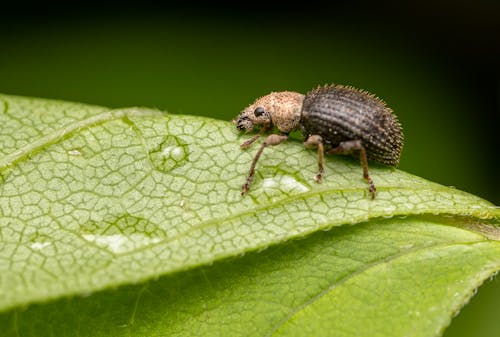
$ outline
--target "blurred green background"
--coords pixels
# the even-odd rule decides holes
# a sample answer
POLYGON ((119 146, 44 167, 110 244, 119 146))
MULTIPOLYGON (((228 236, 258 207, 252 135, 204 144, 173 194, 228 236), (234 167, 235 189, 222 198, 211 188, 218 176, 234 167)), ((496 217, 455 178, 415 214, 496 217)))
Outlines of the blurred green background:
MULTIPOLYGON (((180 5, 136 4, 124 2, 106 5, 22 2, 3 6, 0 27, 0 93, 69 100, 113 107, 138 106, 156 107, 174 113, 200 115, 229 120, 254 99, 271 91, 292 90, 304 93, 319 84, 336 83, 352 85, 375 93, 392 107, 403 124, 406 139, 400 169, 481 196, 500 206, 499 114, 500 7, 495 1, 437 1, 394 3, 368 2, 277 4, 254 2, 228 7, 187 3, 180 5)), ((498 278, 486 284, 454 321, 444 336, 498 336, 500 329, 500 282, 498 278)))

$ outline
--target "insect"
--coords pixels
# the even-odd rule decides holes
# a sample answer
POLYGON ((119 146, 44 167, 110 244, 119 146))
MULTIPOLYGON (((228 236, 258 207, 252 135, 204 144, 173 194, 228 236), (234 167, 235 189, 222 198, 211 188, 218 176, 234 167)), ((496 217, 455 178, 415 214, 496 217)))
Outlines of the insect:
POLYGON ((309 91, 306 95, 288 91, 271 93, 258 99, 246 108, 233 121, 239 131, 251 132, 256 127, 260 127, 259 132, 250 139, 241 144, 241 148, 247 148, 267 132, 275 128, 280 132, 268 135, 254 157, 246 180, 242 187, 242 196, 248 192, 255 174, 256 165, 264 149, 269 146, 275 146, 287 140, 291 131, 300 130, 305 141, 303 143, 306 148, 318 148, 318 172, 314 178, 318 183, 322 181, 324 172, 323 164, 325 152, 329 154, 355 154, 359 155, 364 177, 369 186, 369 192, 374 200, 376 188, 368 172, 368 160, 394 167, 398 165, 404 140, 400 124, 391 109, 381 100, 372 94, 352 87, 339 85, 327 85, 309 91))

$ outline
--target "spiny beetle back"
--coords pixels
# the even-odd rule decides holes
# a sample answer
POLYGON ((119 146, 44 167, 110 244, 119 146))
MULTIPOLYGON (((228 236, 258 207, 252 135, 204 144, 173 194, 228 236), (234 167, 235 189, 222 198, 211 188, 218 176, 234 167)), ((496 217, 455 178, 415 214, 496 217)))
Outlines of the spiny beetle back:
POLYGON ((350 87, 338 85, 333 85, 318 88, 310 91, 305 97, 302 108, 300 126, 304 139, 312 135, 321 135, 326 148, 334 148, 342 142, 352 140, 361 140, 366 152, 368 159, 390 166, 398 166, 403 143, 403 136, 400 124, 390 108, 381 100, 367 92, 350 87))

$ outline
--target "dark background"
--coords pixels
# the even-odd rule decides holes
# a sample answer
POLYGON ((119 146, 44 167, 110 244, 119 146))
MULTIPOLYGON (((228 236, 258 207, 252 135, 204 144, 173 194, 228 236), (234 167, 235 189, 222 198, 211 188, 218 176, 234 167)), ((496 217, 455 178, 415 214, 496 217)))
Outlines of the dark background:
MULTIPOLYGON (((140 5, 126 2, 101 4, 88 2, 84 4, 47 2, 40 4, 23 1, 1 6, 0 35, 0 93, 69 100, 113 107, 138 106, 156 107, 174 113, 201 115, 228 120, 256 98, 271 91, 292 90, 304 93, 319 84, 338 83, 356 86, 375 93, 392 107, 403 124, 406 140, 400 168, 416 175, 478 195, 500 206, 500 109, 500 6, 496 0, 454 1, 435 0, 415 2, 374 2, 364 1, 322 4, 317 2, 303 2, 299 4, 252 2, 236 5, 183 3, 160 5, 144 2, 140 5)), ((494 336, 500 331, 500 281, 496 279, 487 284, 454 321, 444 336, 494 336)))

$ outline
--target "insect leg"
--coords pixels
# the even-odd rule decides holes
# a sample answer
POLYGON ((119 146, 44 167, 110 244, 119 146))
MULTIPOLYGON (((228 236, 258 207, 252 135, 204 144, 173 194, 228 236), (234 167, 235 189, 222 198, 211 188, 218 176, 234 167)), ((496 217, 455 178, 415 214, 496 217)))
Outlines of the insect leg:
POLYGON ((261 137, 263 133, 263 129, 260 129, 262 130, 251 138, 252 139, 247 140, 240 145, 240 149, 241 148, 243 149, 248 147, 253 143, 259 138, 261 137))
POLYGON ((264 134, 265 132, 269 130, 269 128, 270 128, 268 123, 266 123, 260 130, 259 132, 250 139, 242 143, 240 146, 241 149, 244 149, 248 147, 264 134))
POLYGON ((322 180, 324 170, 323 165, 324 149, 322 137, 318 135, 312 135, 307 138, 307 140, 303 143, 306 148, 312 148, 317 147, 318 151, 318 172, 314 178, 316 182, 320 183, 322 180))
POLYGON ((242 187, 242 195, 246 194, 250 188, 250 185, 254 177, 256 164, 260 157, 265 147, 269 146, 269 145, 273 146, 281 143, 288 139, 288 135, 284 135, 270 134, 265 140, 262 144, 260 148, 254 158, 252 162, 248 176, 245 183, 242 187))
POLYGON ((360 160, 363 171, 363 176, 369 185, 369 191, 373 200, 374 198, 376 189, 374 183, 369 175, 368 168, 368 162, 367 157, 366 150, 362 144, 361 140, 353 140, 347 141, 342 142, 336 147, 328 151, 327 153, 338 154, 349 154, 355 151, 359 152, 360 160))

